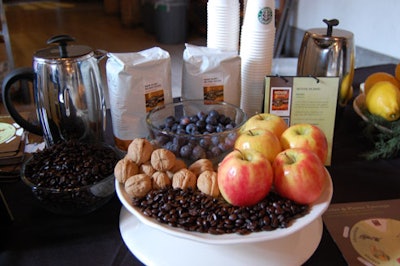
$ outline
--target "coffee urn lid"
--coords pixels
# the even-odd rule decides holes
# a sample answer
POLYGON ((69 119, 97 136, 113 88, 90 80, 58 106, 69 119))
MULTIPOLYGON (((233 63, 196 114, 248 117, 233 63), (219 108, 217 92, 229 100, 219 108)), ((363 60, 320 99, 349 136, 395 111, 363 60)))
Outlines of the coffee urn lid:
POLYGON ((353 37, 353 33, 349 31, 341 29, 333 28, 333 27, 338 25, 339 21, 336 19, 329 20, 325 19, 322 21, 327 24, 327 28, 315 28, 307 30, 308 33, 312 38, 317 39, 333 40, 334 39, 352 39, 353 37))

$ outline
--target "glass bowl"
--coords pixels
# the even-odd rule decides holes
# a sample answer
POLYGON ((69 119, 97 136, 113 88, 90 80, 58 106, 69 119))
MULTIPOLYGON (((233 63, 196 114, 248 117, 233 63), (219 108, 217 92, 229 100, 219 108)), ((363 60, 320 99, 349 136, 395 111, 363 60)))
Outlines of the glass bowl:
MULTIPOLYGON (((108 202, 114 196, 115 190, 115 181, 114 172, 112 171, 104 177, 100 174, 96 181, 88 181, 87 184, 63 186, 52 186, 51 180, 49 182, 33 177, 34 167, 38 164, 34 157, 31 157, 23 163, 21 170, 21 178, 23 182, 31 191, 40 206, 53 213, 64 215, 81 215, 93 212, 108 202)), ((111 152, 109 164, 113 164, 112 170, 120 156, 113 148, 108 146, 107 150, 111 152)), ((70 170, 70 174, 66 174, 61 177, 66 180, 77 180, 81 174, 70 170)), ((47 180, 53 179, 52 174, 45 174, 47 180)), ((61 167, 60 165, 53 165, 47 167, 54 169, 61 167)), ((89 166, 85 169, 92 169, 96 166, 89 166)), ((54 174, 54 178, 60 178, 58 174, 54 174)), ((40 161, 41 166, 47 164, 40 161)), ((76 167, 72 166, 70 167, 76 170, 76 167)), ((40 168, 44 169, 45 165, 40 168)), ((81 171, 87 171, 82 169, 81 171)))
POLYGON ((247 119, 246 114, 237 106, 224 102, 216 102, 200 100, 186 100, 180 102, 169 104, 155 108, 147 114, 146 121, 149 131, 149 138, 155 147, 165 148, 173 152, 177 158, 182 159, 188 166, 198 159, 206 158, 212 161, 215 166, 232 150, 240 128, 244 124, 247 119), (220 117, 216 120, 206 118, 214 115, 220 117), (200 119, 206 123, 197 124, 200 119), (196 125, 189 130, 189 124, 196 125))

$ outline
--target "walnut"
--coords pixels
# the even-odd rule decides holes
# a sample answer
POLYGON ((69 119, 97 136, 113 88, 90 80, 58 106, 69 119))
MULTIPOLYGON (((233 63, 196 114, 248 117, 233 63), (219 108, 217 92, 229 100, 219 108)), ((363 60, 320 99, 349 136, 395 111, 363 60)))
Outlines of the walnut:
POLYGON ((128 178, 125 183, 125 190, 128 195, 135 198, 140 198, 145 196, 152 188, 152 182, 151 177, 145 174, 137 174, 128 178))
POLYGON ((158 171, 152 175, 152 181, 153 189, 159 189, 171 186, 171 180, 166 172, 162 172, 158 171))
POLYGON ((152 176, 156 170, 153 167, 150 162, 151 161, 147 161, 145 162, 139 166, 139 173, 143 173, 149 175, 147 176, 152 176))
POLYGON ((186 168, 187 168, 187 166, 185 162, 181 159, 176 158, 175 163, 173 167, 168 171, 170 171, 174 173, 181 169, 186 168))
POLYGON ((210 159, 199 159, 191 164, 188 169, 193 172, 196 176, 197 177, 203 172, 208 170, 213 171, 214 171, 213 164, 210 159))
POLYGON ((173 172, 169 170, 169 171, 164 172, 168 175, 168 176, 171 180, 174 174, 174 172, 173 172))
POLYGON ((189 170, 185 168, 183 168, 175 173, 173 176, 172 181, 172 187, 174 188, 178 188, 185 189, 190 188, 195 189, 196 185, 197 179, 194 173, 189 170))
POLYGON ((166 149, 162 148, 153 151, 151 155, 151 164, 155 170, 160 171, 167 171, 171 169, 174 165, 176 160, 176 156, 170 151, 166 149))
POLYGON ((127 152, 126 157, 137 163, 139 165, 149 160, 153 151, 153 147, 150 142, 146 139, 142 138, 136 138, 129 144, 127 152))
POLYGON ((116 179, 121 183, 125 183, 127 179, 131 176, 138 174, 139 170, 137 164, 131 160, 125 157, 124 158, 119 160, 116 165, 114 169, 114 174, 116 179))
POLYGON ((219 187, 218 186, 217 173, 214 171, 206 170, 199 175, 197 181, 197 188, 202 192, 213 197, 218 197, 220 193, 219 187))

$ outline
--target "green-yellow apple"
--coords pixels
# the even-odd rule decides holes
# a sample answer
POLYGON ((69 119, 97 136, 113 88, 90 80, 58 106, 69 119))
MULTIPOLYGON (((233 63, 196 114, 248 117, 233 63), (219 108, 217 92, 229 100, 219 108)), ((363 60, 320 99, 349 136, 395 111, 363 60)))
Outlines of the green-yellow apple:
POLYGON ((272 163, 278 153, 282 151, 280 141, 278 137, 273 133, 269 130, 264 128, 256 128, 242 132, 238 137, 235 142, 234 148, 241 150, 252 149, 260 152, 266 156, 268 160, 272 163))
POLYGON ((305 148, 311 150, 316 153, 322 162, 325 163, 328 153, 328 144, 326 136, 324 132, 318 127, 314 125, 305 123, 300 124, 292 125, 283 132, 280 138, 281 146, 283 150, 291 148, 305 148))
POLYGON ((218 184, 221 194, 226 201, 231 204, 237 206, 250 206, 255 204, 262 200, 267 195, 271 189, 273 181, 273 176, 272 165, 262 153, 254 150, 234 150, 227 155, 226 155, 218 167, 218 184))
POLYGON ((278 194, 301 204, 310 204, 317 200, 323 192, 327 178, 327 173, 324 165, 315 153, 307 149, 301 148, 286 149, 277 155, 273 163, 274 179, 274 188, 278 194))
POLYGON ((276 136, 280 137, 283 132, 288 128, 288 126, 282 117, 273 114, 267 113, 258 113, 260 114, 256 114, 249 118, 241 128, 240 133, 256 128, 264 128, 269 130, 275 134, 276 136))

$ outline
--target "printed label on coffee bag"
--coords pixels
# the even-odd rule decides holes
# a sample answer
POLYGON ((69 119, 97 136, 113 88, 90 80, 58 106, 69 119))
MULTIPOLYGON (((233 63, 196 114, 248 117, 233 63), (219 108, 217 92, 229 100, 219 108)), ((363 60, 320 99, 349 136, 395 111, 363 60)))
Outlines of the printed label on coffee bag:
POLYGON ((223 73, 215 73, 217 74, 213 74, 205 75, 203 77, 203 82, 204 100, 215 101, 224 101, 224 87, 223 83, 224 81, 223 77, 223 73))
POLYGON ((164 91, 162 88, 161 84, 157 83, 150 83, 152 84, 145 85, 145 94, 146 108, 146 112, 148 112, 155 108, 155 107, 160 106, 164 104, 164 91))

